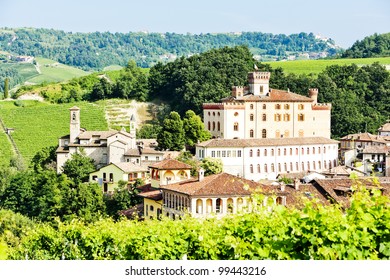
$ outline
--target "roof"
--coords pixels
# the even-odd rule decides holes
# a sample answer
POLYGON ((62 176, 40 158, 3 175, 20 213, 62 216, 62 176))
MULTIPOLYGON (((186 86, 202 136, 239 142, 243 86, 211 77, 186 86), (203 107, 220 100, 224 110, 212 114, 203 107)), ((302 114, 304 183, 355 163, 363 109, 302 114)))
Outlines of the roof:
POLYGON ((99 137, 99 139, 107 139, 112 136, 117 134, 121 134, 126 136, 130 138, 132 138, 132 136, 128 133, 125 131, 110 130, 108 131, 85 131, 79 134, 77 138, 82 139, 90 139, 93 137, 99 137))
POLYGON ((204 147, 251 147, 274 146, 286 146, 303 145, 326 144, 338 144, 339 142, 335 140, 330 139, 323 137, 303 137, 301 138, 272 138, 250 139, 213 139, 199 143, 195 146, 204 147))
POLYGON ((235 196, 250 195, 257 189, 261 188, 261 184, 242 178, 226 173, 220 173, 204 177, 201 181, 196 178, 177 183, 161 186, 161 189, 173 191, 193 196, 215 196, 226 195, 235 196))
MULTIPOLYGON (((162 155, 164 154, 164 152, 155 150, 156 149, 147 148, 143 148, 142 150, 142 154, 147 154, 147 155, 151 154, 162 155)), ((133 149, 128 149, 125 153, 124 155, 127 156, 140 156, 141 154, 141 153, 139 148, 135 148, 133 149)))
POLYGON ((140 165, 135 164, 131 162, 121 162, 117 163, 110 163, 116 166, 124 172, 126 173, 137 172, 147 172, 148 170, 149 169, 145 167, 140 165))
POLYGON ((390 121, 389 121, 386 123, 377 130, 380 132, 386 132, 390 131, 390 121))
POLYGON ((184 163, 177 160, 172 159, 168 158, 161 161, 150 166, 152 168, 158 169, 161 170, 174 170, 187 169, 191 169, 192 167, 193 166, 184 163))
POLYGON ((362 153, 365 154, 386 154, 390 151, 390 147, 389 147, 383 145, 379 146, 375 145, 377 146, 368 146, 363 149, 362 153))
MULTIPOLYGON (((238 101, 243 101, 260 102, 258 101, 265 102, 308 102, 312 103, 313 101, 311 98, 298 94, 289 91, 274 89, 270 89, 270 92, 266 95, 254 95, 251 93, 235 98, 234 99, 238 101)), ((232 99, 222 99, 227 101, 232 99)))
POLYGON ((375 135, 365 132, 363 133, 350 134, 345 136, 340 139, 342 141, 357 141, 376 142, 386 143, 386 141, 381 136, 375 135))

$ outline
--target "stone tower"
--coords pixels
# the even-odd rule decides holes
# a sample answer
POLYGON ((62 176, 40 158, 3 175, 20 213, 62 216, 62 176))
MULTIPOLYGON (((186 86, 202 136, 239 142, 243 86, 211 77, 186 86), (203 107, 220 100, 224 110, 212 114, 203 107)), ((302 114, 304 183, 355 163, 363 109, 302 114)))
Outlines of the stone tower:
POLYGON ((130 118, 130 128, 129 132, 132 138, 135 139, 136 137, 136 122, 134 114, 132 114, 130 118))
POLYGON ((78 107, 74 106, 75 107, 70 108, 70 143, 74 143, 76 139, 80 132, 80 110, 78 107))
POLYGON ((269 91, 269 86, 270 72, 250 72, 248 74, 249 92, 254 94, 255 95, 266 95, 269 91))
POLYGON ((318 89, 316 88, 311 88, 308 90, 308 94, 309 98, 310 98, 315 102, 313 103, 317 103, 318 97, 318 89))

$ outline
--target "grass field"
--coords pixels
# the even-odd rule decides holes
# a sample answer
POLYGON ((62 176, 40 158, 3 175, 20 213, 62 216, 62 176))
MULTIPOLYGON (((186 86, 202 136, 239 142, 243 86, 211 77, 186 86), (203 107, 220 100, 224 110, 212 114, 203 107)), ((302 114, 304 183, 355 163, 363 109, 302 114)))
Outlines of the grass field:
POLYGON ((312 73, 317 74, 324 70, 328 66, 336 64, 339 65, 346 65, 355 64, 359 66, 368 65, 378 61, 381 65, 386 65, 389 70, 390 64, 390 57, 383 57, 381 58, 375 58, 353 59, 343 59, 321 60, 305 60, 287 61, 267 62, 263 62, 266 64, 270 64, 273 68, 282 67, 285 73, 304 74, 308 74, 312 73))
POLYGON ((81 110, 81 127, 91 130, 107 130, 107 123, 105 119, 103 106, 95 104, 83 102, 63 104, 52 104, 35 101, 22 101, 23 106, 16 106, 13 101, 4 102, 0 102, 0 115, 7 127, 11 127, 15 129, 12 135, 23 157, 26 164, 28 164, 35 153, 45 147, 57 145, 59 137, 69 134, 69 107, 78 106, 81 110))

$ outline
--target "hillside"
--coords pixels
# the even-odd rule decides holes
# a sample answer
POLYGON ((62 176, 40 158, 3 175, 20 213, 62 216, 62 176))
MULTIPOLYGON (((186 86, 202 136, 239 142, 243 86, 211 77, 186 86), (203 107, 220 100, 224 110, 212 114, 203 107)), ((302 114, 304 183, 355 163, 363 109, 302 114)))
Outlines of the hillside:
POLYGON ((339 65, 339 66, 356 64, 357 66, 369 65, 375 62, 378 62, 389 70, 390 70, 390 57, 379 57, 375 58, 353 58, 335 59, 313 60, 306 60, 286 61, 282 61, 264 62, 270 65, 274 68, 281 67, 285 73, 302 74, 317 74, 321 72, 331 65, 339 65))
POLYGON ((362 41, 356 41, 353 45, 342 54, 342 57, 347 58, 345 57, 354 58, 360 58, 377 57, 390 56, 390 33, 383 34, 376 34, 369 36, 365 37, 362 41))
POLYGON ((119 65, 124 66, 130 60, 134 60, 140 66, 147 68, 159 61, 171 61, 181 56, 189 56, 212 49, 227 46, 247 45, 256 57, 263 60, 280 58, 290 55, 306 53, 315 56, 331 56, 342 50, 330 39, 321 39, 312 34, 303 33, 287 35, 281 34, 276 35, 267 33, 255 32, 203 34, 148 33, 136 32, 122 33, 97 32, 91 33, 74 33, 48 29, 21 28, 15 29, 5 28, 0 30, 0 49, 17 55, 24 55, 49 58, 64 64, 86 69, 100 70, 109 65, 119 65))

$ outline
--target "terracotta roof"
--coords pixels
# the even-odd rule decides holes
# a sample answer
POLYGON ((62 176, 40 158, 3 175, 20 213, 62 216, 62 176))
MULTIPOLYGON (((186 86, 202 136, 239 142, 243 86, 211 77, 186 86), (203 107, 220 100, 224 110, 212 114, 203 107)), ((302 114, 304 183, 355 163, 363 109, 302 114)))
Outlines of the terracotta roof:
POLYGON ((161 189, 173 191, 193 196, 209 196, 232 195, 238 196, 241 195, 248 195, 252 194, 255 190, 261 188, 263 185, 252 181, 229 174, 225 173, 221 173, 204 177, 203 180, 200 181, 196 178, 177 183, 161 186, 161 189))
MULTIPOLYGON (((283 90, 274 89, 270 89, 270 92, 266 95, 253 95, 252 93, 244 95, 245 96, 235 98, 235 100, 240 101, 240 100, 245 101, 250 101, 254 102, 258 101, 265 102, 308 102, 312 103, 314 101, 310 98, 302 95, 287 91, 283 90)), ((225 99, 222 101, 228 101, 233 99, 225 99)))
POLYGON ((143 166, 138 165, 131 162, 121 162, 117 163, 110 163, 116 166, 120 169, 126 173, 137 172, 147 172, 148 170, 149 169, 143 166))
POLYGON ((375 135, 365 132, 366 133, 362 133, 350 134, 345 136, 340 139, 342 141, 362 141, 373 142, 377 142, 386 143, 386 141, 381 136, 375 135))
POLYGON ((378 129, 378 131, 383 132, 385 132, 390 131, 390 122, 389 122, 385 124, 378 129))
POLYGON ((106 139, 111 136, 119 132, 114 130, 113 130, 111 131, 86 131, 79 134, 77 138, 82 139, 91 139, 93 136, 98 137, 100 138, 98 139, 106 139))
POLYGON ((199 143, 195 146, 204 147, 250 147, 273 146, 285 146, 302 145, 325 144, 335 144, 339 143, 338 141, 322 137, 304 137, 300 138, 272 138, 250 139, 213 139, 199 143))
POLYGON ((150 166, 152 168, 158 169, 161 170, 175 170, 186 169, 190 169, 193 167, 189 165, 184 163, 177 160, 171 159, 167 158, 169 159, 164 159, 163 161, 156 163, 150 166))
POLYGON ((365 154, 386 154, 390 151, 390 147, 389 147, 382 145, 380 146, 368 146, 363 149, 362 153, 365 154))
POLYGON ((296 190, 293 186, 287 185, 285 189, 286 193, 286 206, 289 207, 304 207, 305 203, 305 199, 307 199, 311 200, 315 199, 320 203, 325 205, 329 205, 330 204, 329 200, 327 200, 325 196, 318 191, 318 189, 311 184, 300 184, 298 190, 296 190))
POLYGON ((144 192, 137 195, 144 198, 146 198, 157 201, 162 200, 163 196, 162 198, 162 191, 160 190, 153 190, 155 191, 144 192))

